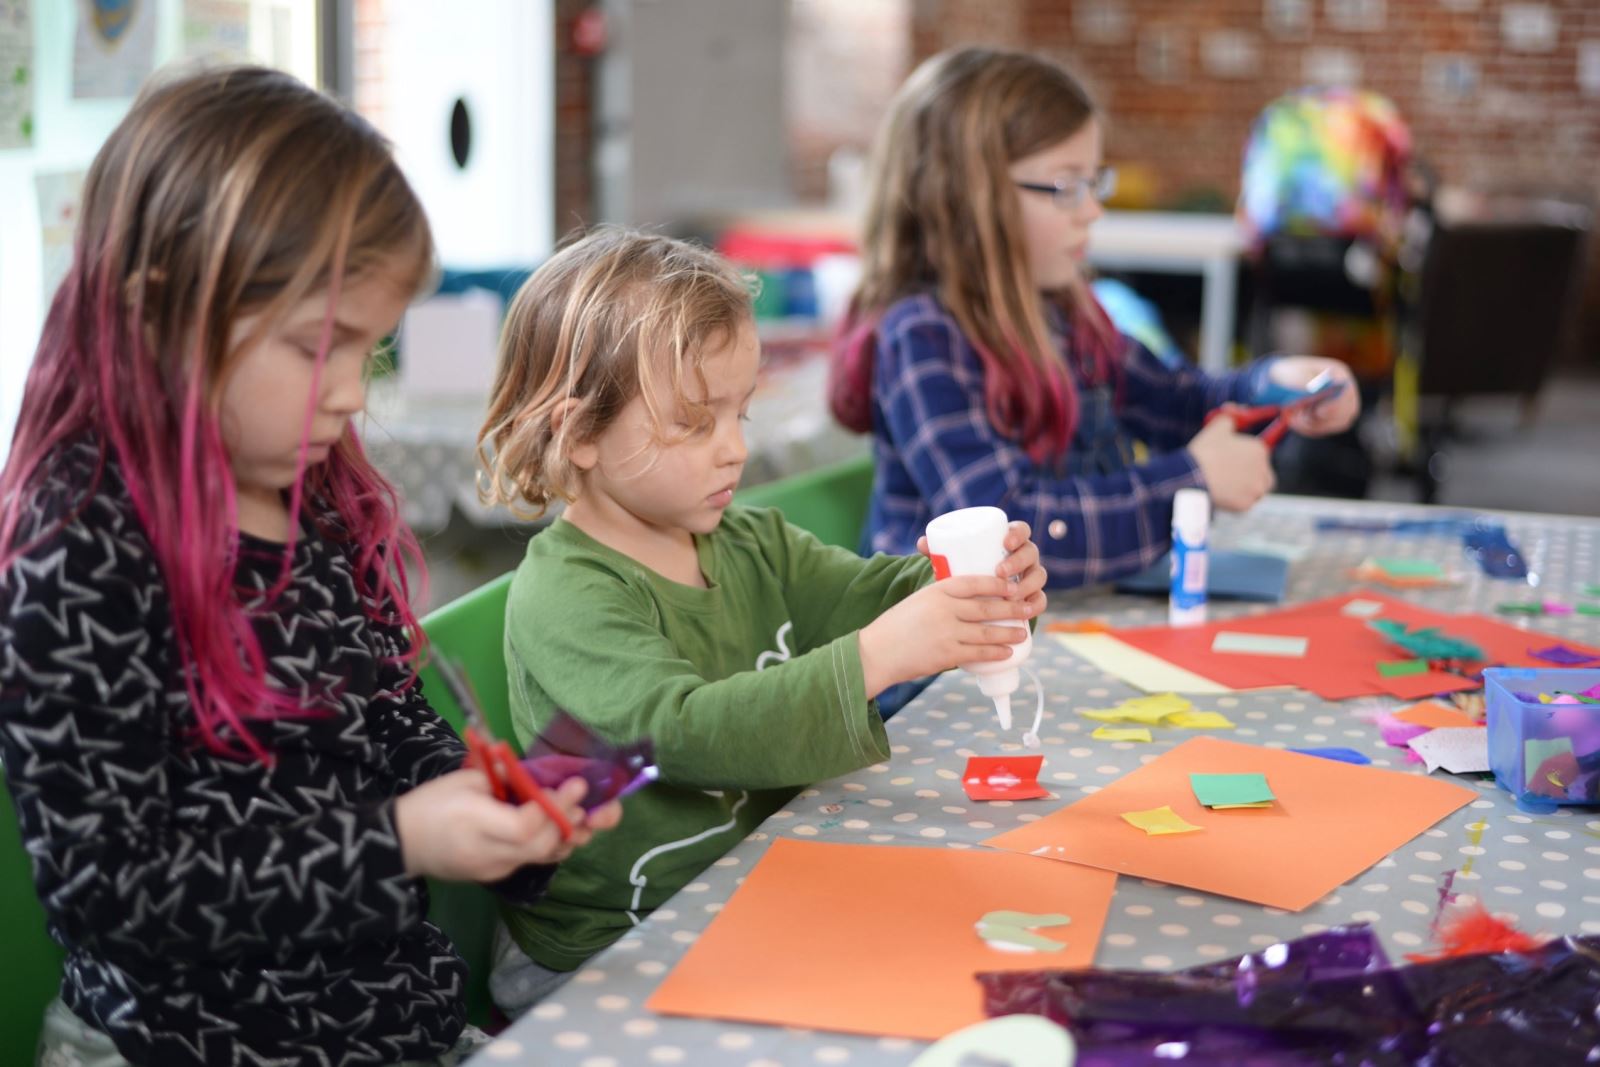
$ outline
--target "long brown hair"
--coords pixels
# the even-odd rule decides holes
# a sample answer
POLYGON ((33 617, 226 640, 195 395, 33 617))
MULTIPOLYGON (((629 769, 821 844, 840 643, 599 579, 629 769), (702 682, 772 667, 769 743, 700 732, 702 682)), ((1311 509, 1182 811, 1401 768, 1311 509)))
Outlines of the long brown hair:
POLYGON ((694 378, 704 396, 703 358, 753 322, 752 282, 714 252, 677 239, 616 227, 601 227, 563 247, 533 274, 514 298, 503 327, 498 366, 489 411, 478 438, 479 460, 487 476, 480 484, 480 498, 538 518, 555 499, 575 500, 579 476, 569 457, 572 444, 591 440, 604 431, 635 396, 644 396, 657 440, 670 441, 668 414, 658 409, 658 398, 670 395, 687 415, 686 434, 703 428, 712 418, 708 408, 691 400, 688 382, 694 378))
MULTIPOLYGON (((53 532, 47 528, 24 538, 25 519, 54 452, 70 441, 93 440, 100 460, 77 505, 96 493, 108 459, 113 459, 153 550, 169 595, 181 669, 205 744, 219 754, 271 758, 249 730, 249 720, 315 713, 269 685, 260 644, 234 587, 238 556, 234 481, 219 424, 221 391, 236 357, 274 329, 293 306, 326 289, 329 298, 317 357, 319 372, 328 350, 340 286, 380 276, 413 293, 432 268, 433 246, 425 215, 382 138, 366 121, 284 73, 257 67, 217 68, 158 81, 143 92, 97 154, 85 184, 72 266, 54 297, 28 380, 9 460, 0 476, 0 577, 17 556, 53 532), (261 316, 253 336, 229 344, 234 323, 253 313, 261 316)), ((422 575, 421 553, 399 517, 394 491, 370 465, 351 426, 326 462, 306 471, 304 447, 290 498, 291 530, 298 530, 303 494, 319 502, 311 517, 354 548, 357 584, 376 620, 414 628, 406 570, 422 575)), ((276 589, 286 585, 293 546, 292 534, 276 589)))
MULTIPOLYGON (((836 416, 852 429, 870 429, 871 354, 878 317, 895 301, 920 290, 932 290, 958 323, 985 364, 987 414, 997 429, 1022 441, 1037 458, 1064 453, 1076 423, 1077 398, 1070 373, 1052 340, 1043 302, 1028 263, 1018 199, 1008 174, 1011 163, 1070 138, 1097 116, 1086 90, 1061 65, 1026 53, 966 47, 931 57, 915 70, 896 95, 874 143, 862 245, 863 275, 841 338, 831 397, 836 416)), ((1078 352, 1102 377, 1111 373, 1116 334, 1081 279, 1063 292, 1048 294, 1069 318, 1078 352)))

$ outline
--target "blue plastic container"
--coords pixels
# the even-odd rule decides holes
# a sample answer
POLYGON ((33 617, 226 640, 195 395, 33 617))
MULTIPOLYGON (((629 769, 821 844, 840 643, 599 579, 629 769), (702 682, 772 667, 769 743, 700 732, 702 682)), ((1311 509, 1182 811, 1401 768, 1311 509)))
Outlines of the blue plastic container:
POLYGON ((1548 704, 1540 702, 1539 693, 1580 693, 1600 684, 1600 669, 1552 669, 1492 668, 1484 671, 1490 764, 1499 785, 1510 793, 1526 811, 1549 811, 1561 805, 1600 805, 1600 704, 1548 704))

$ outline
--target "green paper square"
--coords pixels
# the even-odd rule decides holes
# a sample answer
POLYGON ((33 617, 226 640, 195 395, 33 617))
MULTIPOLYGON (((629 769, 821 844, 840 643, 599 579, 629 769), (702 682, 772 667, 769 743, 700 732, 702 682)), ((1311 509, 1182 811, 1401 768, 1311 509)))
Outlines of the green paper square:
POLYGON ((1191 786, 1198 801, 1207 808, 1222 805, 1246 805, 1274 801, 1275 797, 1262 773, 1222 774, 1190 773, 1191 786))
POLYGON ((1429 669, 1428 663, 1424 660, 1416 659, 1400 661, 1381 661, 1377 663, 1377 668, 1380 675, 1386 677, 1411 676, 1426 673, 1429 669))
POLYGON ((1390 576, 1404 578, 1441 578, 1445 576, 1445 571, 1438 563, 1428 560, 1408 558, 1378 558, 1371 561, 1390 576))

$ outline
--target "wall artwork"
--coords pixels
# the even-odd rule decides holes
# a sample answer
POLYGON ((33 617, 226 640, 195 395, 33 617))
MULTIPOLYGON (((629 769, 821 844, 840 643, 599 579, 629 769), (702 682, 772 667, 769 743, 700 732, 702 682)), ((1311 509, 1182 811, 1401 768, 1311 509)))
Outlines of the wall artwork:
POLYGON ((29 147, 33 138, 33 92, 34 70, 31 0, 0 0, 0 150, 29 147))
POLYGON ((78 21, 75 35, 72 96, 77 99, 132 97, 154 69, 157 11, 155 0, 77 0, 78 21))

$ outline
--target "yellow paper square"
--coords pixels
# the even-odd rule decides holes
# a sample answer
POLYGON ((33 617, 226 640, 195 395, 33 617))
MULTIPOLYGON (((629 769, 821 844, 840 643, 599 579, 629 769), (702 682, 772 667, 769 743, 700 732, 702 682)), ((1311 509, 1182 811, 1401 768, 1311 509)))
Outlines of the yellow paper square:
POLYGON ((1154 809, 1121 813, 1121 818, 1135 827, 1143 830, 1149 835, 1179 834, 1197 831, 1204 828, 1186 821, 1168 806, 1154 809))
POLYGON ((1168 725, 1186 729, 1233 729, 1237 725, 1220 713, 1212 711, 1188 711, 1175 714, 1166 721, 1168 725))
POLYGON ((1120 706, 1125 710, 1134 710, 1155 712, 1163 715, 1192 709, 1193 705, 1190 701, 1173 693, 1163 693, 1142 697, 1129 699, 1120 706))
POLYGON ((1095 739, 1111 741, 1125 741, 1152 742, 1152 736, 1149 729, 1145 727, 1120 727, 1102 726, 1094 730, 1091 736, 1095 739))

